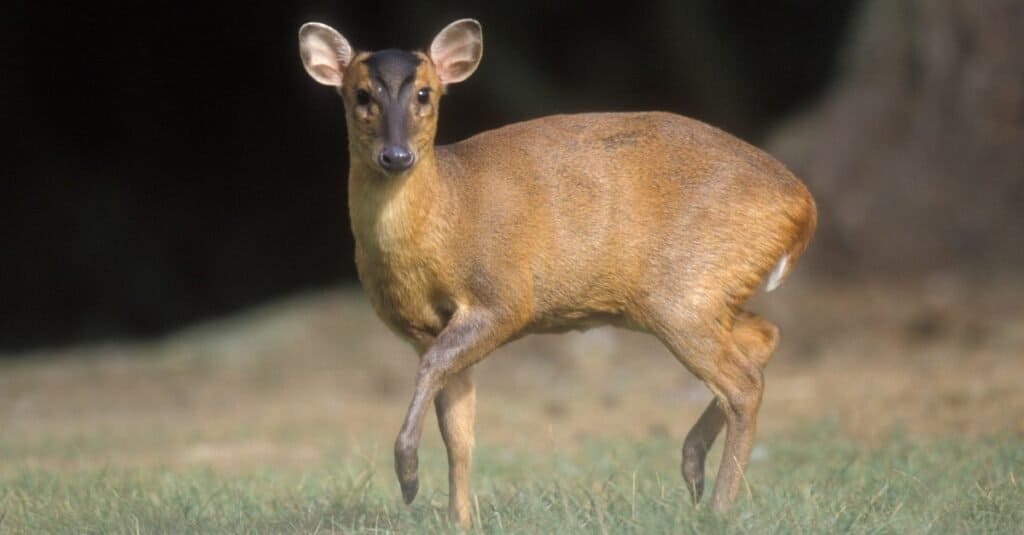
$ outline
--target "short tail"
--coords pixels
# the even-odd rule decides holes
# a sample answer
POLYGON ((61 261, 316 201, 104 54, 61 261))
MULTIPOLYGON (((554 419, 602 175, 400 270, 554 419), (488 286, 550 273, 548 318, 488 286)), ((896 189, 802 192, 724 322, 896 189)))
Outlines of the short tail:
POLYGON ((783 254, 770 273, 765 286, 765 290, 768 292, 772 291, 777 288, 788 274, 789 270, 789 260, 790 256, 788 252, 783 254))
POLYGON ((807 203, 806 208, 801 215, 793 220, 798 229, 797 237, 781 256, 771 271, 765 284, 765 291, 769 292, 779 287, 789 274, 792 268, 808 247, 817 225, 817 209, 812 197, 808 193, 806 197, 807 203))

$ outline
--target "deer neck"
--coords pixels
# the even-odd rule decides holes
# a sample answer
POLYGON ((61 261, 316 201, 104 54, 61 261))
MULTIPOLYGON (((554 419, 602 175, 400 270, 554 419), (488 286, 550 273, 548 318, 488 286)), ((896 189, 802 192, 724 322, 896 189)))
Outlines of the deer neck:
POLYGON ((443 223, 440 215, 448 202, 443 182, 439 178, 435 155, 432 147, 418 155, 418 162, 407 172, 400 175, 386 175, 375 166, 353 156, 349 179, 349 206, 356 243, 366 254, 387 256, 400 251, 408 251, 429 242, 431 237, 436 237, 443 223))

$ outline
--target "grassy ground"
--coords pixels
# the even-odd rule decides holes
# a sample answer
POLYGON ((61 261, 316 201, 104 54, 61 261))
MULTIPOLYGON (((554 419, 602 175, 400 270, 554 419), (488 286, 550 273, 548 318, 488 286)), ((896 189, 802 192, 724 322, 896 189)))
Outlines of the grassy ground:
MULTIPOLYGON (((749 471, 747 489, 732 512, 721 516, 691 505, 677 472, 678 444, 664 438, 641 443, 593 441, 584 445, 580 454, 531 457, 502 447, 482 449, 476 468, 475 529, 489 533, 629 532, 886 533, 1019 533, 1024 527, 1024 487, 1019 479, 1024 463, 1024 453, 1017 438, 999 437, 968 441, 941 440, 918 444, 894 437, 881 447, 859 448, 828 427, 809 428, 795 437, 763 441, 749 471)), ((171 533, 194 532, 226 533, 450 531, 444 519, 446 503, 442 453, 434 447, 425 452, 424 490, 412 508, 401 505, 387 455, 339 452, 337 461, 284 469, 270 465, 227 475, 208 468, 92 468, 67 472, 49 469, 29 469, 9 474, 2 479, 3 528, 15 532, 61 533, 171 533)))
MULTIPOLYGON (((730 514, 718 515, 690 504, 678 469, 680 440, 709 399, 708 393, 651 338, 619 331, 528 338, 501 350, 478 369, 478 445, 473 477, 477 531, 526 533, 585 532, 885 532, 1023 533, 1024 525, 1024 394, 1019 383, 1024 374, 1024 315, 1019 310, 1020 286, 937 280, 916 286, 836 288, 795 284, 757 307, 782 325, 785 340, 769 370, 759 435, 741 498, 730 514)), ((410 394, 415 362, 412 353, 378 324, 357 292, 341 291, 301 298, 154 341, 59 349, 0 362, 0 533, 364 532, 447 531, 445 458, 436 431, 428 430, 421 457, 421 491, 412 507, 403 506, 392 471, 390 446, 410 394)))

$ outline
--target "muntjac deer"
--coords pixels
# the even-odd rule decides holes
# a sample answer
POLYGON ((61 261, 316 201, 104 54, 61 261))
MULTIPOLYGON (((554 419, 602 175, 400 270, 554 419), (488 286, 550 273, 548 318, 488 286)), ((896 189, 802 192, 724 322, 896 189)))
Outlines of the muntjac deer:
POLYGON ((466 80, 476 69, 482 56, 482 30, 477 21, 463 18, 442 29, 426 52, 396 50, 356 51, 338 31, 319 23, 304 24, 298 34, 304 68, 317 82, 335 87, 344 102, 350 148, 349 201, 359 277, 378 316, 420 353, 414 394, 395 444, 395 466, 405 502, 412 502, 418 490, 418 451, 425 414, 433 402, 449 459, 450 518, 464 527, 470 520, 469 476, 476 402, 470 368, 503 344, 530 333, 566 331, 610 324, 653 333, 715 396, 682 445, 682 474, 696 502, 703 495, 705 455, 723 426, 727 427, 723 457, 710 505, 720 511, 736 498, 751 449, 763 388, 763 369, 775 349, 779 334, 776 326, 740 307, 763 284, 769 291, 781 283, 808 245, 816 225, 816 206, 806 187, 779 162, 758 149, 702 122, 667 113, 610 113, 551 116, 501 127, 448 146, 434 146, 440 99, 447 85, 466 80))

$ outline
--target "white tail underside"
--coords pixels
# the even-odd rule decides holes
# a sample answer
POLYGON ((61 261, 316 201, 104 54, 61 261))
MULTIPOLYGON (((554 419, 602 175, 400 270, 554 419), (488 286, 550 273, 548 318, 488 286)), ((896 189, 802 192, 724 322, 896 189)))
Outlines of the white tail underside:
POLYGON ((765 287, 765 291, 769 292, 775 289, 780 285, 788 271, 789 254, 785 253, 779 260, 769 275, 765 287))

